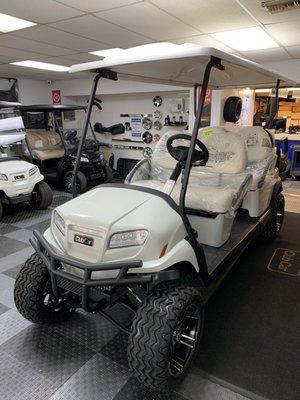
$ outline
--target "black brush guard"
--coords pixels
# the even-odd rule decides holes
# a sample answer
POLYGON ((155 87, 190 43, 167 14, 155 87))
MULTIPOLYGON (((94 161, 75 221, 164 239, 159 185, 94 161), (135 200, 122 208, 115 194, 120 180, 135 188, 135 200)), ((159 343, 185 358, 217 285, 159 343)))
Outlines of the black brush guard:
POLYGON ((60 255, 55 252, 53 248, 46 240, 40 232, 34 230, 33 234, 34 238, 30 239, 31 244, 47 268, 51 278, 52 288, 54 295, 58 298, 67 298, 69 293, 62 293, 61 288, 62 288, 78 295, 82 298, 82 302, 81 306, 85 311, 90 312, 94 311, 90 304, 101 291, 101 287, 104 288, 118 286, 126 286, 134 284, 150 284, 153 282, 178 279, 180 275, 178 270, 167 270, 156 273, 136 274, 128 274, 129 269, 140 268, 144 265, 141 260, 111 262, 95 264, 81 262, 81 261, 64 255, 60 255), (118 274, 115 278, 103 279, 92 279, 92 273, 99 271, 107 271, 110 270, 119 270, 118 274), (62 269, 64 264, 80 269, 83 273, 83 277, 76 276, 62 269))

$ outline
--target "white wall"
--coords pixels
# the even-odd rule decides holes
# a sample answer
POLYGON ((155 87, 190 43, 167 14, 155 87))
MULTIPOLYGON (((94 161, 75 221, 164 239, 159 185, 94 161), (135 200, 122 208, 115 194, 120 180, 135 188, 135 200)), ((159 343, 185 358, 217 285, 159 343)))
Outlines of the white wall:
POLYGON ((30 79, 24 78, 18 78, 19 96, 19 100, 22 104, 26 105, 33 104, 45 104, 50 103, 51 99, 49 91, 49 85, 44 81, 30 79))

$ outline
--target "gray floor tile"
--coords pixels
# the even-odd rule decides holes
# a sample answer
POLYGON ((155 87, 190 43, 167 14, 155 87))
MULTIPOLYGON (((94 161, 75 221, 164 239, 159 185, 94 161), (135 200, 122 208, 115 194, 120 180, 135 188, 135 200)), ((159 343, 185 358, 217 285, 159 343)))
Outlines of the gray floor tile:
POLYGON ((19 207, 9 209, 9 214, 3 216, 2 222, 21 228, 26 228, 26 227, 50 218, 51 213, 51 209, 43 210, 36 210, 28 206, 22 206, 24 207, 19 206, 19 207))
POLYGON ((1 222, 0 223, 0 236, 8 233, 19 229, 19 228, 12 226, 12 225, 1 222))
POLYGON ((167 395, 157 393, 153 391, 148 390, 143 386, 136 380, 134 378, 130 378, 124 386, 118 393, 114 398, 114 400, 172 400, 185 400, 185 398, 180 395, 176 393, 171 393, 167 395))
POLYGON ((11 278, 16 279, 17 276, 21 268, 21 266, 24 264, 20 264, 5 271, 3 271, 3 275, 4 274, 9 277, 11 278))
POLYGON ((29 326, 31 325, 31 323, 22 317, 15 309, 11 309, 4 313, 5 314, 0 315, 0 346, 11 338, 18 334, 29 326))
POLYGON ((101 350, 101 354, 102 354, 119 363, 127 367, 128 366, 127 355, 128 339, 128 335, 122 332, 120 332, 110 340, 101 350))
POLYGON ((181 385, 178 391, 180 395, 181 394, 191 400, 250 400, 245 397, 226 388, 212 382, 198 375, 193 374, 189 373, 181 385))
POLYGON ((32 239, 32 231, 27 229, 19 229, 14 231, 13 231, 6 234, 5 235, 6 238, 8 238, 19 241, 24 243, 28 246, 30 245, 29 240, 31 237, 32 239))
POLYGON ((4 343, 1 348, 9 354, 16 358, 30 367, 35 370, 45 378, 50 379, 57 388, 59 387, 68 379, 84 364, 95 354, 92 350, 84 346, 80 346, 73 341, 53 331, 45 326, 32 325, 27 328, 4 343))
POLYGON ((6 306, 0 303, 0 315, 4 313, 10 309, 6 306))
POLYGON ((51 400, 113 400, 115 396, 126 383, 130 376, 129 371, 121 365, 99 354, 97 354, 91 359, 68 380, 51 398, 51 400))
POLYGON ((55 388, 51 380, 45 378, 36 371, 32 370, 29 366, 24 364, 0 349, 0 400, 47 400, 52 395, 55 390, 55 388))
POLYGON ((1 274, 0 275, 0 303, 10 308, 15 308, 14 300, 13 295, 14 284, 15 280, 5 275, 1 274))
POLYGON ((30 225, 25 229, 27 229, 31 231, 36 230, 37 230, 43 233, 45 230, 49 228, 51 221, 51 219, 50 218, 43 221, 42 221, 36 224, 30 225))
MULTIPOLYGON (((0 236, 0 258, 2 258, 21 250, 27 247, 28 245, 18 240, 13 239, 5 236, 0 236)), ((14 231, 17 232, 19 231, 14 231)))
POLYGON ((66 336, 76 342, 83 345, 87 346, 97 352, 118 333, 118 329, 101 316, 87 313, 81 311, 77 311, 74 316, 74 317, 62 323, 54 325, 53 329, 59 333, 66 336))
MULTIPOLYGON (((7 270, 17 266, 24 263, 30 256, 32 254, 33 254, 34 250, 30 245, 22 250, 16 252, 9 255, 5 257, 0 258, 0 272, 3 272, 7 270)), ((1 286, 1 281, 0 284, 1 286)))

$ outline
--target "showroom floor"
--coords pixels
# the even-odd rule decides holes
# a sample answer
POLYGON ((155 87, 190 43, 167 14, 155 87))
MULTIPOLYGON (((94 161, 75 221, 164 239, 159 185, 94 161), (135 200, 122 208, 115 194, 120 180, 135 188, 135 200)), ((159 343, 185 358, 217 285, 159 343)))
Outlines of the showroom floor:
MULTIPOLYGON (((49 224, 51 210, 34 212, 28 207, 6 215, 0 225, 0 390, 0 400, 47 400, 99 400, 162 399, 157 395, 142 388, 130 375, 126 359, 126 335, 118 332, 116 328, 100 317, 79 312, 72 320, 58 325, 46 327, 36 326, 23 319, 15 309, 13 299, 14 280, 21 264, 33 252, 28 242, 33 229, 44 230, 49 224)), ((203 363, 195 361, 194 366, 177 393, 171 396, 172 400, 220 399, 237 400, 268 398, 270 400, 277 399, 277 391, 273 396, 271 391, 260 389, 253 376, 254 385, 249 387, 234 376, 227 377, 225 373, 214 373, 214 367, 217 363, 203 363)), ((288 212, 300 212, 300 182, 286 182, 285 187, 288 212)), ((70 199, 67 194, 56 191, 52 208, 70 199)), ((293 400, 292 394, 284 400, 293 400)), ((300 247, 295 240, 294 247, 300 247)), ((229 351, 234 354, 235 348, 229 351)), ((230 282, 231 276, 225 280, 230 282)), ((234 373, 234 367, 230 372, 234 373)), ((241 368, 240 364, 235 366, 241 368)))

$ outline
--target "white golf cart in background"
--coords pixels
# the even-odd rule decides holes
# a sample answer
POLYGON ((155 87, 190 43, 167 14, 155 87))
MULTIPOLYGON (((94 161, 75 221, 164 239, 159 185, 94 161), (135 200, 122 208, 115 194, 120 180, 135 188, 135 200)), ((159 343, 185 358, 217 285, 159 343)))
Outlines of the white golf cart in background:
POLYGON ((128 360, 134 375, 147 387, 161 391, 169 391, 181 380, 191 362, 201 338, 205 303, 224 278, 245 248, 260 235, 265 238, 275 239, 279 233, 283 222, 284 206, 281 181, 276 166, 277 159, 272 134, 260 127, 234 128, 210 127, 201 129, 201 119, 206 91, 209 83, 213 88, 270 85, 276 83, 278 76, 256 64, 211 48, 161 43, 125 50, 103 60, 71 67, 71 71, 92 71, 95 75, 73 175, 73 193, 76 197, 75 179, 79 164, 99 78, 117 80, 118 76, 139 80, 191 87, 203 79, 196 117, 192 133, 166 133, 158 143, 151 159, 141 160, 127 178, 125 184, 105 184, 54 209, 50 228, 43 235, 35 230, 31 243, 36 251, 23 265, 15 283, 15 304, 24 317, 35 323, 50 323, 67 319, 77 307, 104 316, 122 330, 129 333, 128 360), (125 321, 114 310, 115 305, 123 307, 131 317, 125 321))
POLYGON ((29 202, 34 209, 46 209, 52 202, 53 194, 49 186, 42 180, 45 178, 41 174, 38 167, 26 161, 20 159, 18 156, 24 156, 24 147, 25 131, 23 121, 18 108, 21 104, 0 101, 0 106, 0 221, 3 216, 3 205, 13 205, 26 202, 29 202))

